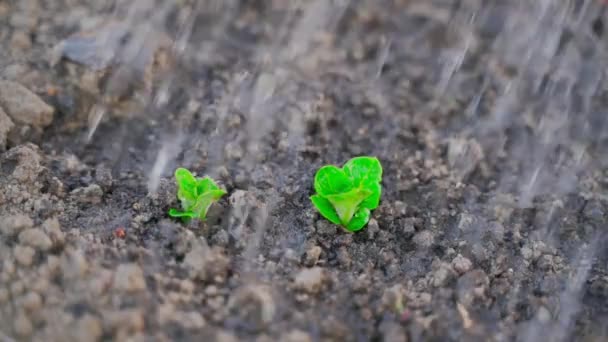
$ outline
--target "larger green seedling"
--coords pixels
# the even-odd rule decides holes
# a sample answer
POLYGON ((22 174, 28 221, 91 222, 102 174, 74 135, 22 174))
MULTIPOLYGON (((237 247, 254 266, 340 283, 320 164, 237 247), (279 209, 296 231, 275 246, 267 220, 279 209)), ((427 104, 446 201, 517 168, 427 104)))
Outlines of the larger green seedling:
POLYGON ((321 215, 333 223, 339 225, 352 232, 360 230, 368 223, 371 211, 379 205, 381 194, 382 167, 378 159, 374 157, 355 157, 347 162, 342 168, 331 165, 324 166, 317 171, 314 181, 314 188, 316 192, 310 199, 321 215))
POLYGON ((186 168, 178 168, 175 172, 175 177, 178 188, 177 196, 181 203, 183 212, 176 209, 170 208, 169 215, 173 217, 179 217, 187 221, 194 218, 205 220, 207 212, 212 203, 220 199, 226 192, 218 187, 214 181, 210 177, 196 178, 186 168))

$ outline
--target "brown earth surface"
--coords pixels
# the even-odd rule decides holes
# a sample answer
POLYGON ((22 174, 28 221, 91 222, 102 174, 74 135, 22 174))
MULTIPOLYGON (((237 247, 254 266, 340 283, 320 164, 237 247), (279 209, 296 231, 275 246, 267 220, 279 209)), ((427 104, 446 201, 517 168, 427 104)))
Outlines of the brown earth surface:
POLYGON ((608 337, 608 288, 606 134, 606 105, 604 8, 600 1, 385 1, 170 1, 0 0, 0 341, 544 341, 605 341, 608 337), (352 235, 320 217, 310 203, 314 172, 324 164, 340 165, 357 154, 378 156, 384 168, 382 201, 365 229, 352 235), (212 206, 207 221, 184 224, 167 216, 168 209, 179 206, 172 171, 179 166, 216 179, 229 194, 212 206))

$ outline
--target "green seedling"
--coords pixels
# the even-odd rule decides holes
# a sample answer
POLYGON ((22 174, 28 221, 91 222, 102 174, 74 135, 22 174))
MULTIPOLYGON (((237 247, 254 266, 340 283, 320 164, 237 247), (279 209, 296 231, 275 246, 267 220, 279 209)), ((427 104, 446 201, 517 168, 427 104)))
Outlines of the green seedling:
POLYGON ((190 171, 184 168, 178 168, 175 172, 175 177, 178 188, 177 196, 181 203, 182 211, 171 208, 168 214, 173 217, 179 217, 185 220, 189 220, 193 218, 197 218, 201 220, 205 220, 207 212, 210 206, 227 193, 224 190, 219 188, 215 182, 210 177, 199 178, 195 178, 190 171))
POLYGON ((314 181, 314 188, 317 193, 309 198, 323 217, 335 224, 340 225, 347 230, 353 232, 362 229, 369 220, 371 211, 379 205, 381 194, 382 167, 378 159, 374 157, 355 157, 347 162, 342 168, 331 165, 324 166, 317 171, 314 181))

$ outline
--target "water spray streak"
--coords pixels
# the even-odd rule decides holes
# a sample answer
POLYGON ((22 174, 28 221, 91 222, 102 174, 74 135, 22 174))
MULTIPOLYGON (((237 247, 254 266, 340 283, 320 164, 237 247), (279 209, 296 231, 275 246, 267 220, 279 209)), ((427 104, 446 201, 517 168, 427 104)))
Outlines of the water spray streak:
POLYGON ((160 183, 160 180, 169 164, 175 156, 179 153, 183 139, 183 135, 179 134, 175 137, 169 138, 163 143, 152 168, 148 176, 148 192, 151 194, 156 192, 160 183))

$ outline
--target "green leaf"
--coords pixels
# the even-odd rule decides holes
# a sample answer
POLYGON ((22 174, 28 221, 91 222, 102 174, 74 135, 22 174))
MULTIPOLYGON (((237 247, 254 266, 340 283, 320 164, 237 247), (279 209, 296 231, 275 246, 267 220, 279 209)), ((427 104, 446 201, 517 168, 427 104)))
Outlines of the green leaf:
POLYGON ((211 204, 226 194, 225 190, 219 188, 215 182, 210 177, 196 178, 186 168, 178 168, 175 172, 175 176, 178 187, 177 197, 180 200, 183 212, 176 209, 171 209, 168 214, 173 217, 192 218, 199 218, 204 220, 211 204))
POLYGON ((323 217, 335 224, 339 225, 341 224, 340 219, 337 214, 333 206, 330 201, 326 199, 319 195, 314 195, 310 197, 312 202, 317 209, 323 217))
POLYGON ((353 182, 342 169, 332 165, 327 165, 319 169, 315 175, 314 184, 315 191, 322 196, 337 194, 349 191, 353 188, 353 182))
POLYGON ((342 169, 331 165, 324 166, 317 171, 314 181, 314 187, 317 194, 311 197, 311 201, 323 216, 335 224, 339 224, 349 231, 356 231, 362 229, 369 220, 372 210, 378 207, 382 191, 381 182, 383 170, 379 160, 374 157, 361 156, 353 158, 346 163, 342 169))
POLYGON ((209 177, 205 177, 203 178, 198 178, 196 186, 197 190, 197 194, 202 194, 212 190, 219 190, 219 188, 215 182, 209 177))
POLYGON ((196 217, 196 214, 190 211, 181 212, 176 209, 171 208, 169 211, 169 215, 172 217, 185 217, 192 218, 196 217))
POLYGON ((195 197, 196 192, 187 191, 189 190, 178 189, 178 191, 177 196, 180 201, 181 205, 183 209, 187 210, 195 204, 196 202, 197 197, 195 197))
MULTIPOLYGON (((184 168, 178 168, 175 172, 175 176, 176 182, 180 190, 184 192, 188 192, 193 193, 196 191, 197 182, 196 178, 192 175, 190 171, 184 168)), ((195 196, 197 194, 192 194, 195 196)))
POLYGON ((378 207, 380 200, 381 196, 381 192, 382 192, 380 183, 375 182, 370 184, 365 185, 365 189, 370 191, 371 193, 359 206, 362 208, 366 208, 372 210, 378 207))
POLYGON ((226 192, 222 190, 211 190, 199 196, 196 202, 196 204, 192 207, 191 211, 195 213, 200 220, 205 220, 207 212, 212 203, 213 203, 223 196, 226 192))
POLYGON ((178 168, 175 172, 175 176, 178 187, 178 191, 177 196, 181 203, 183 209, 188 211, 190 207, 194 205, 198 196, 197 192, 196 187, 197 182, 195 177, 188 170, 184 168, 178 168))
POLYGON ((219 200, 220 198, 227 194, 227 193, 225 190, 221 189, 217 188, 219 189, 211 190, 208 192, 212 194, 215 201, 219 200))
POLYGON ((339 218, 342 225, 345 226, 350 222, 353 216, 357 210, 361 202, 365 200, 371 193, 369 190, 363 189, 354 189, 347 192, 331 195, 325 196, 328 201, 332 204, 339 218))
POLYGON ((352 177, 356 186, 366 183, 376 182, 380 182, 382 177, 382 167, 378 159, 374 157, 368 157, 362 156, 353 158, 346 163, 343 168, 344 172, 350 177, 352 177))
POLYGON ((368 223, 370 216, 371 211, 367 208, 360 208, 345 228, 350 231, 353 232, 360 230, 368 223))

